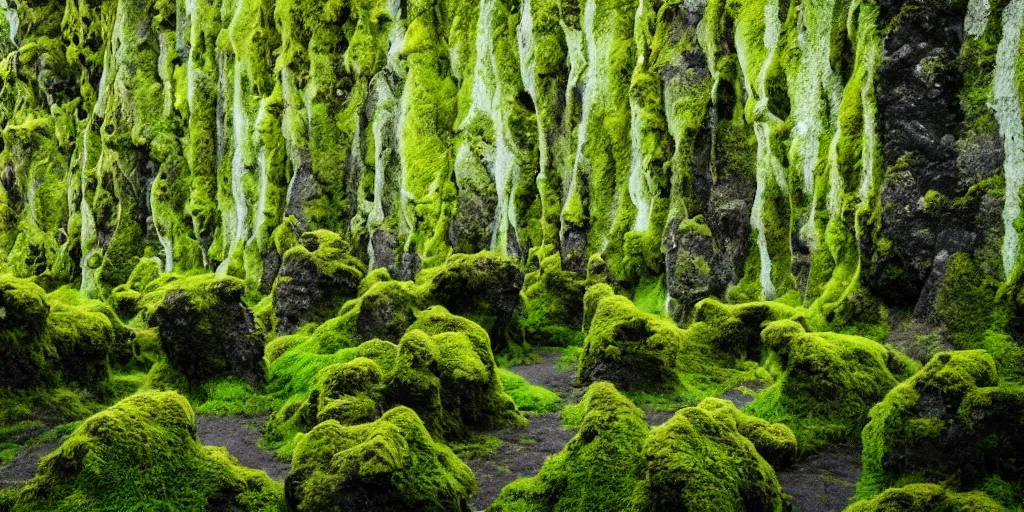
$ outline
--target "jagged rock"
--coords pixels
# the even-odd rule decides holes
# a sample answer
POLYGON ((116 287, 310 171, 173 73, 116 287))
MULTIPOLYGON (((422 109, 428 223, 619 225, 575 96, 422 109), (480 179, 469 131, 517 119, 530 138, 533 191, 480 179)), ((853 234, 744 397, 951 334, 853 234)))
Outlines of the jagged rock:
POLYGON ((14 510, 133 510, 149 508, 158 505, 177 510, 193 510, 204 506, 218 510, 245 511, 277 511, 283 506, 282 487, 261 471, 240 466, 225 448, 202 446, 197 438, 194 413, 187 400, 175 392, 143 392, 129 397, 83 421, 59 447, 41 460, 36 475, 18 492, 11 505, 14 510))
POLYGON ((434 441, 415 412, 405 407, 398 407, 390 410, 374 422, 345 427, 334 420, 323 421, 297 442, 291 470, 285 482, 287 503, 292 510, 342 511, 353 510, 388 512, 470 512, 469 500, 476 489, 476 479, 468 467, 445 445, 434 441))
POLYGON ((190 384, 194 386, 218 377, 235 376, 257 386, 264 381, 263 350, 262 336, 256 332, 252 314, 241 301, 246 287, 241 280, 229 277, 219 279, 210 273, 170 280, 145 296, 141 301, 145 308, 144 317, 150 325, 158 329, 160 343, 170 365, 185 376, 190 384))
POLYGON ((278 334, 292 334, 305 322, 324 320, 334 314, 343 302, 355 296, 358 285, 366 272, 365 265, 358 259, 350 255, 348 244, 337 234, 322 230, 303 234, 296 245, 283 252, 281 267, 273 290, 274 310, 278 320, 277 327, 278 334))

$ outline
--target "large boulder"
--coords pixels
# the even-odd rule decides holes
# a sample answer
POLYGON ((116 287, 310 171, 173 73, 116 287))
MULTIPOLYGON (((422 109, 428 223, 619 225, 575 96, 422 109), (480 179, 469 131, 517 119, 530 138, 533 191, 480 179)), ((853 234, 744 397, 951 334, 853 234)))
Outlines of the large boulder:
POLYGON ((30 281, 8 275, 0 275, 0 337, 0 387, 24 388, 55 383, 59 379, 51 363, 56 357, 56 350, 46 335, 49 307, 44 290, 30 281))
POLYGON ((534 346, 579 346, 583 341, 584 296, 586 289, 586 280, 574 272, 563 270, 560 255, 556 253, 540 259, 538 270, 526 276, 527 284, 523 293, 525 301, 525 314, 519 323, 524 332, 525 341, 534 346))
POLYGON ((640 311, 628 298, 618 295, 610 295, 602 298, 598 304, 581 352, 576 382, 582 385, 601 380, 607 380, 624 390, 666 391, 674 389, 680 383, 676 372, 678 355, 685 341, 685 333, 670 320, 640 311))
POLYGON ((870 499, 859 501, 847 508, 845 512, 1004 512, 1007 508, 981 492, 958 493, 936 484, 918 483, 889 489, 870 499))
POLYGON ((13 510, 202 510, 257 511, 279 511, 283 504, 282 485, 271 480, 263 471, 239 466, 224 448, 202 446, 197 438, 194 412, 185 398, 173 392, 146 392, 133 395, 82 422, 59 447, 40 461, 36 475, 15 495, 13 510))
POLYGON ((432 512, 470 512, 469 500, 476 489, 476 480, 470 469, 444 444, 435 442, 415 412, 407 407, 398 407, 387 411, 375 422, 345 426, 334 420, 324 421, 300 438, 295 449, 291 471, 285 482, 287 503, 290 509, 299 511, 432 512))
POLYGON ((312 321, 318 322, 331 317, 345 301, 355 296, 360 282, 366 273, 366 267, 360 260, 351 254, 349 244, 337 234, 329 231, 321 230, 303 234, 295 245, 284 251, 278 276, 273 288, 273 303, 277 321, 277 332, 282 335, 294 333, 302 324, 312 321))
POLYGON ((1018 500, 1024 484, 1024 445, 1019 434, 1024 427, 1024 393, 1016 386, 1001 384, 993 358, 984 350, 941 352, 912 377, 893 389, 870 412, 871 419, 863 431, 863 476, 858 485, 858 495, 868 497, 906 481, 941 482, 958 491, 992 487, 992 481, 1001 481, 1003 487, 1016 489, 1018 500))
POLYGON ((158 328, 160 343, 170 365, 185 376, 192 386, 220 377, 235 376, 257 386, 264 381, 263 350, 262 336, 256 331, 253 316, 242 301, 245 290, 245 282, 233 277, 219 278, 210 273, 170 280, 144 297, 141 302, 146 309, 144 315, 149 325, 158 328))
POLYGON ((417 276, 417 283, 422 287, 425 303, 441 305, 454 314, 465 317, 483 326, 488 332, 495 351, 500 352, 511 342, 517 342, 519 337, 511 333, 509 328, 513 322, 515 313, 520 303, 520 293, 525 277, 514 260, 489 252, 482 252, 477 254, 453 254, 441 266, 425 270, 417 276))

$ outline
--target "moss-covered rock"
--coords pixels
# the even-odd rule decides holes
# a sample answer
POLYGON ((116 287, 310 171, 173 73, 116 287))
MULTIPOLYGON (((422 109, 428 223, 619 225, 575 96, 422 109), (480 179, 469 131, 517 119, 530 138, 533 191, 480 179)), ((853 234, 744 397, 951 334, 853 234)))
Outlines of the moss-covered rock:
POLYGON ((519 323, 524 332, 525 341, 535 346, 577 346, 582 344, 584 335, 582 327, 584 319, 584 296, 586 289, 586 281, 576 273, 562 269, 561 256, 556 253, 543 258, 539 263, 539 269, 526 277, 529 283, 523 292, 525 303, 525 315, 519 323))
POLYGON ((761 340, 761 332, 767 322, 784 319, 794 320, 804 326, 816 330, 823 326, 813 312, 778 302, 767 301, 736 304, 726 304, 712 298, 697 303, 694 309, 694 319, 696 323, 693 329, 706 342, 723 353, 735 357, 759 360, 762 351, 761 340))
POLYGON ((648 434, 648 428, 642 411, 618 392, 611 383, 599 382, 590 386, 579 404, 573 406, 580 417, 577 433, 561 451, 547 459, 536 476, 518 479, 506 486, 488 510, 508 512, 527 510, 537 512, 564 510, 586 510, 598 512, 628 510, 632 493, 638 480, 643 462, 641 451, 648 434))
POLYGON ((476 488, 476 480, 469 468, 445 445, 435 442, 414 411, 405 407, 398 407, 390 410, 374 422, 345 427, 335 420, 324 421, 300 438, 296 445, 291 471, 285 482, 288 506, 294 511, 346 511, 353 510, 389 512, 470 512, 469 500, 476 488))
POLYGON ((1024 496, 1024 470, 1019 462, 1024 456, 1024 447, 1018 434, 1024 426, 1024 393, 1016 385, 1000 384, 993 358, 987 352, 976 350, 939 353, 925 367, 888 393, 884 400, 871 409, 871 419, 863 431, 863 476, 858 485, 858 497, 869 497, 907 481, 944 482, 956 491, 991 487, 994 481, 1001 481, 1007 490, 1000 499, 1008 499, 1017 505, 1024 496))
POLYGON ((519 336, 512 333, 509 328, 513 323, 514 315, 520 303, 520 293, 524 280, 523 274, 514 260, 489 252, 483 252, 476 254, 453 254, 440 266, 423 271, 417 277, 417 283, 422 287, 425 303, 441 305, 454 314, 465 317, 481 325, 489 334, 494 350, 500 352, 511 342, 519 342, 519 336))
POLYGON ((134 395, 87 419, 55 450, 40 461, 37 475, 19 491, 13 509, 26 511, 45 510, 150 510, 155 509, 196 510, 275 511, 285 509, 281 484, 272 481, 264 472, 239 466, 224 448, 202 446, 197 439, 194 413, 185 398, 173 392, 145 392, 134 395))
POLYGON ((115 287, 109 294, 107 300, 120 316, 128 319, 138 313, 138 302, 149 289, 149 285, 161 275, 161 263, 158 258, 141 258, 135 266, 126 282, 115 287))
POLYGON ((341 308, 336 317, 329 319, 316 328, 311 334, 312 339, 323 353, 330 353, 342 348, 352 347, 372 339, 379 339, 397 343, 410 325, 415 321, 420 302, 417 295, 417 291, 411 282, 381 280, 372 284, 357 298, 347 301, 341 308))
POLYGON ((160 343, 170 365, 185 376, 192 387, 217 377, 236 376, 254 385, 262 384, 264 377, 262 337, 255 330, 253 316, 241 300, 246 286, 240 279, 230 277, 219 278, 210 273, 170 280, 143 298, 144 316, 149 325, 158 329, 160 343))
POLYGON ((738 432, 752 442, 760 455, 776 469, 784 468, 794 461, 798 452, 797 440, 794 434, 786 425, 779 423, 773 423, 741 412, 732 401, 716 398, 706 398, 698 406, 720 421, 735 424, 738 432))
POLYGON ((59 378, 51 363, 57 358, 56 350, 46 335, 49 307, 44 290, 30 281, 8 275, 0 275, 0 310, 2 321, 0 325, 0 387, 26 388, 56 383, 59 378))
POLYGON ((632 510, 751 510, 780 511, 784 509, 785 497, 772 467, 759 453, 754 443, 744 436, 734 416, 722 413, 718 402, 704 402, 698 406, 682 409, 664 424, 652 430, 642 454, 644 462, 642 478, 633 495, 632 510))
POLYGON ((277 334, 292 334, 304 323, 311 321, 321 321, 331 316, 343 302, 355 296, 360 282, 366 273, 366 265, 352 255, 348 243, 337 234, 326 230, 321 230, 303 234, 296 245, 292 246, 283 253, 281 266, 273 290, 274 309, 277 319, 277 334))
POLYGON ((806 332, 802 325, 792 320, 781 320, 768 324, 761 335, 765 349, 778 359, 782 370, 775 383, 759 395, 747 411, 773 421, 797 421, 803 449, 814 449, 821 443, 851 440, 868 420, 867 413, 890 390, 917 368, 916 363, 893 349, 866 338, 825 332, 806 332))
POLYGON ((601 380, 606 380, 625 390, 671 390, 680 383, 676 371, 678 355, 685 340, 683 331, 670 320, 640 311, 628 298, 613 294, 600 300, 588 331, 580 358, 576 382, 582 385, 601 380))
POLYGON ((958 493, 936 484, 919 483, 889 489, 870 499, 857 502, 847 508, 844 512, 1000 512, 1008 509, 983 493, 979 492, 958 493))

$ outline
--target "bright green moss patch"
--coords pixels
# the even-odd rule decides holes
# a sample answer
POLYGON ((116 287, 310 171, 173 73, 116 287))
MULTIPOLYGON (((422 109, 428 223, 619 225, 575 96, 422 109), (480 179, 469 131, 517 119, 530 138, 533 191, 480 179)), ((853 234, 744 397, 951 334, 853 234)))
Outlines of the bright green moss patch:
POLYGON ((889 489, 871 499, 858 502, 847 508, 845 512, 998 512, 1008 509, 983 493, 979 492, 957 493, 939 485, 919 483, 889 489))
POLYGON ((318 510, 415 511, 434 512, 469 511, 469 499, 476 489, 476 479, 468 467, 457 458, 450 448, 434 441, 415 412, 405 407, 398 407, 388 411, 374 422, 345 427, 334 420, 326 421, 300 437, 296 445, 290 476, 287 480, 287 495, 289 507, 295 510, 318 510))
POLYGON ((585 279, 574 272, 563 270, 560 255, 554 254, 540 260, 538 270, 526 276, 527 285, 523 291, 526 315, 518 321, 524 332, 526 342, 534 346, 577 346, 583 343, 584 332, 582 328, 584 313, 583 299, 585 291, 585 279))
POLYGON ((557 411, 562 408, 562 400, 556 393, 541 386, 531 384, 525 379, 511 371, 499 368, 497 372, 505 391, 512 399, 520 411, 528 413, 545 413, 557 411))
POLYGON ((176 510, 204 510, 208 503, 224 509, 269 511, 285 509, 281 484, 274 482, 264 472, 239 466, 224 448, 203 447, 196 438, 194 414, 186 399, 172 392, 147 392, 134 395, 87 419, 53 452, 42 459, 36 476, 21 489, 14 504, 16 510, 128 510, 156 507, 169 507, 176 510))

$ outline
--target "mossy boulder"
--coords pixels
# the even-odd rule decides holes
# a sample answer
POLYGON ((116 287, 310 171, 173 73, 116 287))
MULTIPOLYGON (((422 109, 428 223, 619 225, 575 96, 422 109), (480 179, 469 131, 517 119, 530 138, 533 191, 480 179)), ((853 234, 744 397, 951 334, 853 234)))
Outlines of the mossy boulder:
POLYGON ((273 302, 277 323, 277 332, 282 335, 294 333, 303 323, 323 320, 332 316, 343 302, 355 296, 360 282, 366 273, 365 264, 351 254, 349 244, 337 234, 326 230, 303 233, 296 244, 283 253, 281 266, 273 290, 273 302))
POLYGON ((638 481, 643 463, 641 452, 648 435, 648 427, 644 419, 644 413, 628 399, 621 395, 611 383, 599 382, 590 386, 579 404, 572 406, 574 414, 580 417, 576 434, 561 451, 547 459, 536 476, 519 479, 507 485, 488 510, 507 512, 526 510, 538 512, 561 510, 618 511, 628 510, 633 490, 638 481))
POLYGON ((510 332, 516 311, 520 304, 520 293, 524 280, 524 275, 516 263, 510 259, 491 252, 482 252, 475 254, 451 254, 443 265, 423 271, 417 277, 417 283, 422 289, 425 303, 441 305, 454 314, 465 317, 481 325, 488 333, 495 351, 501 351, 511 343, 520 341, 519 336, 510 332))
POLYGON ((958 493, 936 484, 919 483, 889 489, 870 499, 857 502, 847 508, 844 512, 1001 512, 1008 509, 982 492, 972 492, 958 493))
POLYGON ((151 258, 141 258, 135 266, 126 282, 115 287, 109 294, 107 300, 120 316, 127 318, 135 316, 138 312, 139 301, 149 289, 149 285, 160 276, 162 269, 159 258, 153 257, 151 258))
POLYGON ((745 510, 784 511, 786 499, 772 466, 764 459, 753 442, 744 435, 739 424, 731 414, 722 414, 721 403, 704 401, 698 406, 681 409, 667 422, 652 430, 642 452, 644 463, 641 480, 633 495, 632 510, 745 510))
POLYGON ((158 329, 160 344, 170 365, 185 376, 192 387, 218 377, 235 376, 256 386, 264 382, 263 349, 262 336, 256 331, 252 314, 241 300, 246 290, 244 282, 234 277, 219 278, 210 273, 195 276, 172 279, 141 299, 145 307, 144 316, 149 325, 158 329))
POLYGON ((539 263, 539 269, 527 276, 528 283, 523 293, 525 304, 525 314, 519 323, 523 330, 526 342, 536 346, 577 346, 582 344, 584 336, 583 326, 584 314, 584 295, 586 291, 586 280, 576 273, 562 269, 561 256, 556 253, 542 259, 539 263))
POLYGON ((579 363, 577 382, 582 385, 601 380, 607 380, 624 390, 664 391, 673 389, 680 383, 676 372, 677 358, 685 340, 685 333, 670 320, 640 311, 628 298, 618 295, 611 295, 601 299, 598 305, 585 340, 579 363))
POLYGON ((983 350, 938 353, 920 371, 892 390, 870 412, 870 421, 863 431, 863 476, 858 485, 858 496, 868 497, 906 481, 942 482, 959 491, 988 487, 995 481, 1002 481, 1017 504, 1024 496, 1024 464, 1024 445, 1019 434, 1024 427, 1024 392, 1016 386, 1000 383, 993 357, 983 350))
POLYGON ((702 340, 720 352, 729 356, 757 361, 763 349, 761 345, 761 331, 768 322, 784 319, 792 320, 805 327, 815 330, 819 327, 824 327, 818 317, 811 311, 772 301, 753 302, 738 304, 726 304, 712 298, 698 302, 694 308, 694 325, 692 329, 702 340))
POLYGON ((738 432, 752 442, 760 455, 776 469, 784 468, 792 463, 798 455, 798 448, 796 436, 787 426, 781 423, 772 423, 763 419, 743 413, 731 401, 717 398, 706 398, 698 406, 721 421, 735 424, 738 432))
POLYGON ((287 503, 290 509, 299 511, 434 512, 470 512, 469 501, 476 489, 476 480, 470 469, 445 445, 434 441, 415 411, 405 407, 397 407, 386 412, 374 422, 348 426, 329 420, 319 424, 297 441, 290 473, 285 482, 287 503))
POLYGON ((8 275, 0 275, 0 338, 0 387, 8 387, 21 389, 57 383, 59 377, 53 364, 57 357, 56 349, 46 335, 49 308, 45 290, 30 281, 8 275))
POLYGON ((372 339, 379 339, 397 343, 408 328, 415 321, 420 302, 413 283, 389 280, 377 280, 356 298, 348 301, 343 305, 336 316, 322 323, 311 334, 311 338, 323 353, 330 353, 342 348, 352 347, 372 339))
POLYGON ((762 343, 766 351, 781 368, 774 384, 759 394, 746 411, 773 421, 793 422, 803 449, 812 451, 829 442, 852 442, 868 420, 867 411, 902 380, 910 376, 918 367, 917 363, 893 349, 866 338, 827 332, 808 332, 795 320, 781 320, 769 323, 762 333, 762 343))
POLYGON ((12 509, 25 511, 136 510, 195 510, 276 511, 284 509, 282 487, 261 471, 239 466, 224 448, 202 446, 197 438, 194 413, 185 398, 173 392, 143 392, 131 396, 85 420, 59 447, 40 461, 37 473, 17 494, 12 509))

